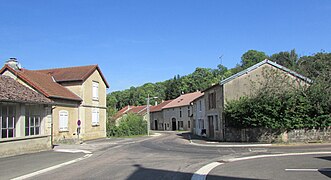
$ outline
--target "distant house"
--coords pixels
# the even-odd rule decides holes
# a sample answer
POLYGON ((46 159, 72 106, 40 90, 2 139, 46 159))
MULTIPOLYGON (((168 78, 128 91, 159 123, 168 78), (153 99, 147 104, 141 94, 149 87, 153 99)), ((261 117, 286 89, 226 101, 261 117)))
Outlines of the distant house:
POLYGON ((41 94, 32 90, 9 77, 0 75, 0 130, 0 157, 44 150, 48 150, 52 148, 51 137, 51 128, 52 120, 51 115, 52 101, 41 94))
MULTIPOLYGON (((210 87, 203 91, 204 93, 205 111, 204 115, 206 134, 208 138, 224 141, 228 141, 239 140, 234 138, 233 137, 233 133, 229 133, 227 125, 227 121, 224 116, 224 109, 227 102, 233 100, 239 99, 241 97, 250 95, 256 91, 259 87, 262 82, 267 82, 268 78, 266 77, 264 73, 274 71, 285 77, 288 77, 292 80, 294 80, 294 86, 304 85, 308 85, 311 81, 311 80, 303 76, 280 65, 269 60, 265 60, 228 78, 221 81, 220 83, 210 87)), ((199 130, 201 130, 201 126, 196 122, 194 128, 198 130, 193 132, 200 136, 199 130)), ((195 115, 193 116, 198 116, 199 111, 195 111, 195 115)), ((194 103, 196 107, 198 102, 197 99, 194 103)))
POLYGON ((167 124, 164 119, 164 114, 163 110, 164 106, 165 106, 171 102, 173 100, 167 100, 169 101, 165 101, 155 106, 151 107, 150 114, 150 120, 151 126, 150 126, 152 130, 170 130, 170 126, 168 122, 167 124))
POLYGON ((164 121, 167 130, 173 130, 171 131, 180 130, 191 131, 193 126, 192 123, 193 111, 192 107, 193 107, 191 102, 196 99, 204 95, 199 90, 198 92, 188 93, 189 94, 184 94, 173 100, 162 108, 164 121))
POLYGON ((147 107, 146 105, 140 106, 133 106, 127 105, 129 106, 126 106, 117 112, 114 117, 116 124, 117 124, 117 126, 122 118, 128 116, 126 115, 130 113, 138 115, 143 117, 143 120, 147 121, 147 107))
POLYGON ((206 127, 207 129, 206 123, 207 125, 205 118, 206 118, 205 115, 206 111, 205 100, 204 96, 202 96, 192 101, 193 105, 193 126, 192 133, 193 133, 200 136, 207 136, 206 127))
POLYGON ((53 128, 54 141, 70 140, 77 139, 78 120, 80 120, 80 137, 82 140, 86 140, 106 137, 106 90, 109 86, 98 65, 83 66, 42 70, 29 70, 19 67, 16 59, 10 59, 0 71, 0 74, 8 76, 14 79, 18 82, 52 100, 54 104, 52 108, 53 128))

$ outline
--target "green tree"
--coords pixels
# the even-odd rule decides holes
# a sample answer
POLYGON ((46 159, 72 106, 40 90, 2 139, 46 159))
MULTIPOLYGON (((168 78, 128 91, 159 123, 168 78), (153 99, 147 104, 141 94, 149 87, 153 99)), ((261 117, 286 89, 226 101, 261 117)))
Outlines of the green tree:
POLYGON ((248 50, 247 52, 242 55, 241 60, 241 67, 245 69, 246 68, 251 66, 264 60, 268 58, 268 57, 264 52, 253 50, 248 50))

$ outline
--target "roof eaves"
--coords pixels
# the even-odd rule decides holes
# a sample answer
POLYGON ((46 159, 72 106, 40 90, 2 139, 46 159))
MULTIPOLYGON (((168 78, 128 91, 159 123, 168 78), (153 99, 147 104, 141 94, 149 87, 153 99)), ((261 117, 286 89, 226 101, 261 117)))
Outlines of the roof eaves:
POLYGON ((33 88, 38 91, 44 95, 49 98, 50 96, 49 94, 44 91, 38 86, 32 82, 26 77, 23 74, 16 71, 9 66, 7 65, 5 65, 1 70, 0 72, 1 74, 7 69, 11 72, 13 73, 21 79, 26 83, 32 86, 32 88, 33 88))

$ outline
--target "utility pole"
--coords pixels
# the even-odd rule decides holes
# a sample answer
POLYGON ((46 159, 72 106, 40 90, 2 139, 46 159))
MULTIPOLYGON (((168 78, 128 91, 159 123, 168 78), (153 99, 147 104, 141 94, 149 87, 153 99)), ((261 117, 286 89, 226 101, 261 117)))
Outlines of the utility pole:
POLYGON ((147 102, 147 134, 149 137, 150 133, 150 109, 149 108, 150 98, 148 93, 147 102))

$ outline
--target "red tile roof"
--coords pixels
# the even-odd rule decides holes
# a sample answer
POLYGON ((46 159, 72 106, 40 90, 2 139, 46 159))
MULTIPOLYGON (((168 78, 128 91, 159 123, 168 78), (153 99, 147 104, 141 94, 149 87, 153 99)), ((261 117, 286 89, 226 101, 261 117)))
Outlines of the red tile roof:
MULTIPOLYGON (((143 115, 147 113, 147 106, 145 105, 141 106, 126 106, 119 111, 118 111, 114 117, 116 119, 117 119, 124 115, 125 114, 131 113, 141 115, 143 115)), ((150 106, 151 109, 154 106, 150 106)))
POLYGON ((162 108, 165 109, 179 107, 186 106, 190 105, 191 102, 196 99, 202 96, 203 96, 203 92, 202 94, 199 90, 198 92, 195 92, 182 95, 175 99, 165 106, 162 108))
POLYGON ((16 75, 21 79, 31 86, 33 88, 44 95, 49 98, 57 98, 71 100, 77 101, 81 101, 82 99, 72 92, 66 88, 54 81, 51 75, 42 73, 40 72, 28 70, 27 69, 15 70, 8 66, 9 65, 4 65, 6 66, 0 71, 0 75, 1 74, 7 69, 16 75))
POLYGON ((109 86, 100 69, 98 66, 99 65, 91 65, 87 66, 80 66, 74 67, 58 68, 41 70, 37 70, 35 71, 40 72, 45 74, 49 74, 54 77, 54 79, 59 83, 64 82, 81 81, 85 81, 96 69, 99 72, 107 88, 109 88, 109 86))
POLYGON ((169 101, 165 101, 159 104, 160 105, 152 106, 150 112, 157 112, 162 110, 164 106, 165 106, 174 100, 167 100, 169 101))
POLYGON ((1 75, 0 76, 0 101, 9 102, 33 103, 42 104, 49 104, 54 103, 49 99, 47 98, 43 95, 38 93, 19 83, 13 79, 9 77, 1 75))

